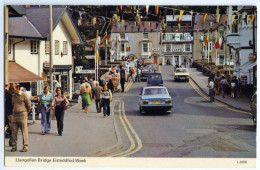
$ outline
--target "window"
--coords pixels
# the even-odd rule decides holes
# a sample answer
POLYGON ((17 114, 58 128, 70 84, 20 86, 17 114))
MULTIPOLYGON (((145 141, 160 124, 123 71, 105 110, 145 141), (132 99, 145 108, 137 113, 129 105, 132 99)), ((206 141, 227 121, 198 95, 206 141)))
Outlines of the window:
POLYGON ((225 63, 225 56, 223 55, 219 55, 219 65, 224 65, 225 63))
POLYGON ((125 52, 125 44, 123 44, 125 43, 121 44, 121 52, 125 52))
POLYGON ((208 42, 208 46, 210 53, 212 50, 212 42, 208 42))
POLYGON ((147 44, 143 44, 143 52, 147 53, 148 51, 148 44, 146 43, 147 44))
POLYGON ((185 51, 191 51, 190 46, 190 44, 185 44, 185 51))
POLYGON ((121 33, 120 36, 121 39, 125 39, 125 34, 123 33, 121 33))
POLYGON ((238 33, 238 16, 236 15, 234 19, 233 24, 231 24, 231 32, 234 33, 238 33))
POLYGON ((8 39, 8 53, 11 54, 11 39, 8 39))
POLYGON ((148 33, 143 33, 143 39, 148 39, 148 33))
POLYGON ((170 44, 166 44, 166 52, 171 52, 171 45, 170 44))
POLYGON ((68 54, 68 42, 67 41, 63 41, 63 54, 66 55, 68 54))
POLYGON ((31 54, 37 54, 38 52, 38 47, 37 46, 38 44, 37 40, 31 40, 31 54))
POLYGON ((220 48, 218 49, 223 50, 224 50, 224 43, 222 41, 220 48))
POLYGON ((55 40, 55 55, 59 55, 59 49, 60 51, 59 46, 59 41, 57 40, 55 40))
POLYGON ((49 54, 50 52, 50 41, 45 41, 45 54, 49 54))

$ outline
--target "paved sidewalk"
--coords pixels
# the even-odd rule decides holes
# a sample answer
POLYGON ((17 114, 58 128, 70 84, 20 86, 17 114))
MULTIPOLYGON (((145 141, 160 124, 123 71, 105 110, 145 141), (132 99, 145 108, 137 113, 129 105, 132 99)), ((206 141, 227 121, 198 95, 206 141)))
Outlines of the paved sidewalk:
MULTIPOLYGON (((230 95, 225 95, 225 99, 224 97, 223 99, 221 95, 216 95, 215 98, 221 102, 236 108, 247 111, 251 112, 250 104, 251 102, 250 98, 240 97, 239 94, 237 98, 231 98, 230 95)), ((189 70, 190 76, 203 91, 207 94, 208 94, 208 90, 209 91, 207 87, 208 81, 208 77, 202 74, 204 73, 200 72, 195 68, 188 68, 189 70)))
MULTIPOLYGON (((103 113, 96 113, 95 104, 93 100, 88 113, 89 114, 85 114, 82 108, 81 104, 77 104, 69 109, 65 111, 64 124, 64 128, 63 135, 59 136, 57 132, 56 120, 52 120, 52 126, 51 133, 47 135, 41 135, 41 125, 40 120, 37 120, 35 124, 29 126, 29 151, 25 153, 18 152, 11 152, 11 147, 8 146, 8 139, 5 139, 5 156, 38 156, 65 157, 98 156, 103 154, 106 152, 115 151, 115 149, 120 149, 122 143, 118 143, 121 139, 119 132, 115 123, 114 114, 114 102, 111 103, 111 114, 109 117, 103 118, 103 113)), ((22 149, 22 135, 19 129, 18 140, 18 150, 22 149)), ((32 121, 29 119, 28 123, 32 121)))

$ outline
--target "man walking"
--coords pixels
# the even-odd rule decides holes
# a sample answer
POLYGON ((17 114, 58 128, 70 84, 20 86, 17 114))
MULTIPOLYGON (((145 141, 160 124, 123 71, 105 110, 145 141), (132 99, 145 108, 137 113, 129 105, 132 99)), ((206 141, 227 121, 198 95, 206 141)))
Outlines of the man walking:
POLYGON ((122 92, 124 92, 125 78, 125 74, 120 74, 121 78, 120 76, 120 81, 122 92))
POLYGON ((207 86, 209 89, 210 102, 214 102, 214 94, 215 96, 214 91, 214 84, 213 79, 210 79, 209 82, 208 86, 207 86))
POLYGON ((19 84, 15 84, 17 85, 14 85, 14 93, 12 97, 13 108, 12 127, 12 147, 11 151, 13 152, 17 150, 17 139, 18 129, 20 128, 22 132, 23 140, 23 148, 20 152, 24 152, 28 151, 28 131, 27 122, 28 114, 31 110, 31 103, 30 99, 27 94, 21 91, 20 89, 20 85, 19 84))
POLYGON ((5 127, 7 128, 6 131, 8 135, 9 139, 9 146, 13 145, 12 144, 11 137, 12 133, 11 126, 11 118, 13 106, 12 105, 12 94, 9 90, 9 86, 7 83, 5 86, 5 127))
POLYGON ((101 102, 100 96, 102 91, 102 87, 100 87, 98 82, 96 82, 94 90, 94 96, 96 107, 97 113, 100 113, 101 111, 100 101, 101 102))

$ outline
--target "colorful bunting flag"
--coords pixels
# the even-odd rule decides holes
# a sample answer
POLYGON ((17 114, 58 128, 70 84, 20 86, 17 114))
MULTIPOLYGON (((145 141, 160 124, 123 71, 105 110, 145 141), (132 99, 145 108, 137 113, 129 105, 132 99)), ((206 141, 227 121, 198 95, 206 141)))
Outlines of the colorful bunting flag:
POLYGON ((231 23, 233 26, 234 20, 236 15, 232 15, 231 19, 231 23))
POLYGON ((204 14, 203 15, 202 23, 204 24, 206 20, 207 14, 206 13, 204 14))
POLYGON ((121 26, 121 23, 118 23, 118 27, 120 30, 121 26))
POLYGON ((151 29, 152 24, 153 23, 149 22, 149 28, 151 29))
POLYGON ((100 61, 99 60, 99 52, 100 51, 96 50, 96 62, 100 61))
POLYGON ((155 14, 158 15, 159 10, 159 6, 155 5, 155 14))
POLYGON ((120 7, 121 12, 123 8, 121 4, 120 7))
POLYGON ((125 21, 126 20, 122 20, 122 27, 124 27, 125 21))
POLYGON ((218 15, 217 23, 219 24, 220 22, 221 14, 218 15))
POLYGON ((196 15, 196 23, 198 23, 199 11, 196 15))
POLYGON ((142 24, 143 28, 145 24, 143 21, 142 24))
POLYGON ((149 5, 146 5, 146 13, 148 16, 149 5))
POLYGON ((253 25, 253 23, 255 18, 255 14, 253 14, 252 17, 252 21, 251 21, 253 25))
POLYGON ((220 40, 217 40, 214 47, 216 48, 214 49, 219 49, 220 46, 219 41, 220 40))
POLYGON ((249 15, 247 15, 246 24, 248 24, 249 20, 249 15))
POLYGON ((180 10, 179 21, 180 21, 182 16, 184 12, 184 10, 180 10))
POLYGON ((227 13, 225 16, 224 23, 225 25, 228 17, 227 13))
POLYGON ((193 15, 193 10, 192 11, 191 9, 190 14, 193 15))
POLYGON ((178 26, 180 32, 180 28, 181 24, 179 22, 178 25, 178 26))

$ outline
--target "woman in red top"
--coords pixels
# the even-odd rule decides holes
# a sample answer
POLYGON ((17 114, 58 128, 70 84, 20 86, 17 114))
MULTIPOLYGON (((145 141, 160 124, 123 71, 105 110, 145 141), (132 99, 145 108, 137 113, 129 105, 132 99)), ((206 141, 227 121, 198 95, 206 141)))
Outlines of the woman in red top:
POLYGON ((52 102, 52 108, 53 110, 55 106, 55 114, 57 122, 58 133, 61 137, 62 136, 63 126, 64 115, 65 107, 69 105, 69 101, 67 99, 63 94, 61 87, 58 87, 56 90, 57 95, 54 98, 52 102))

